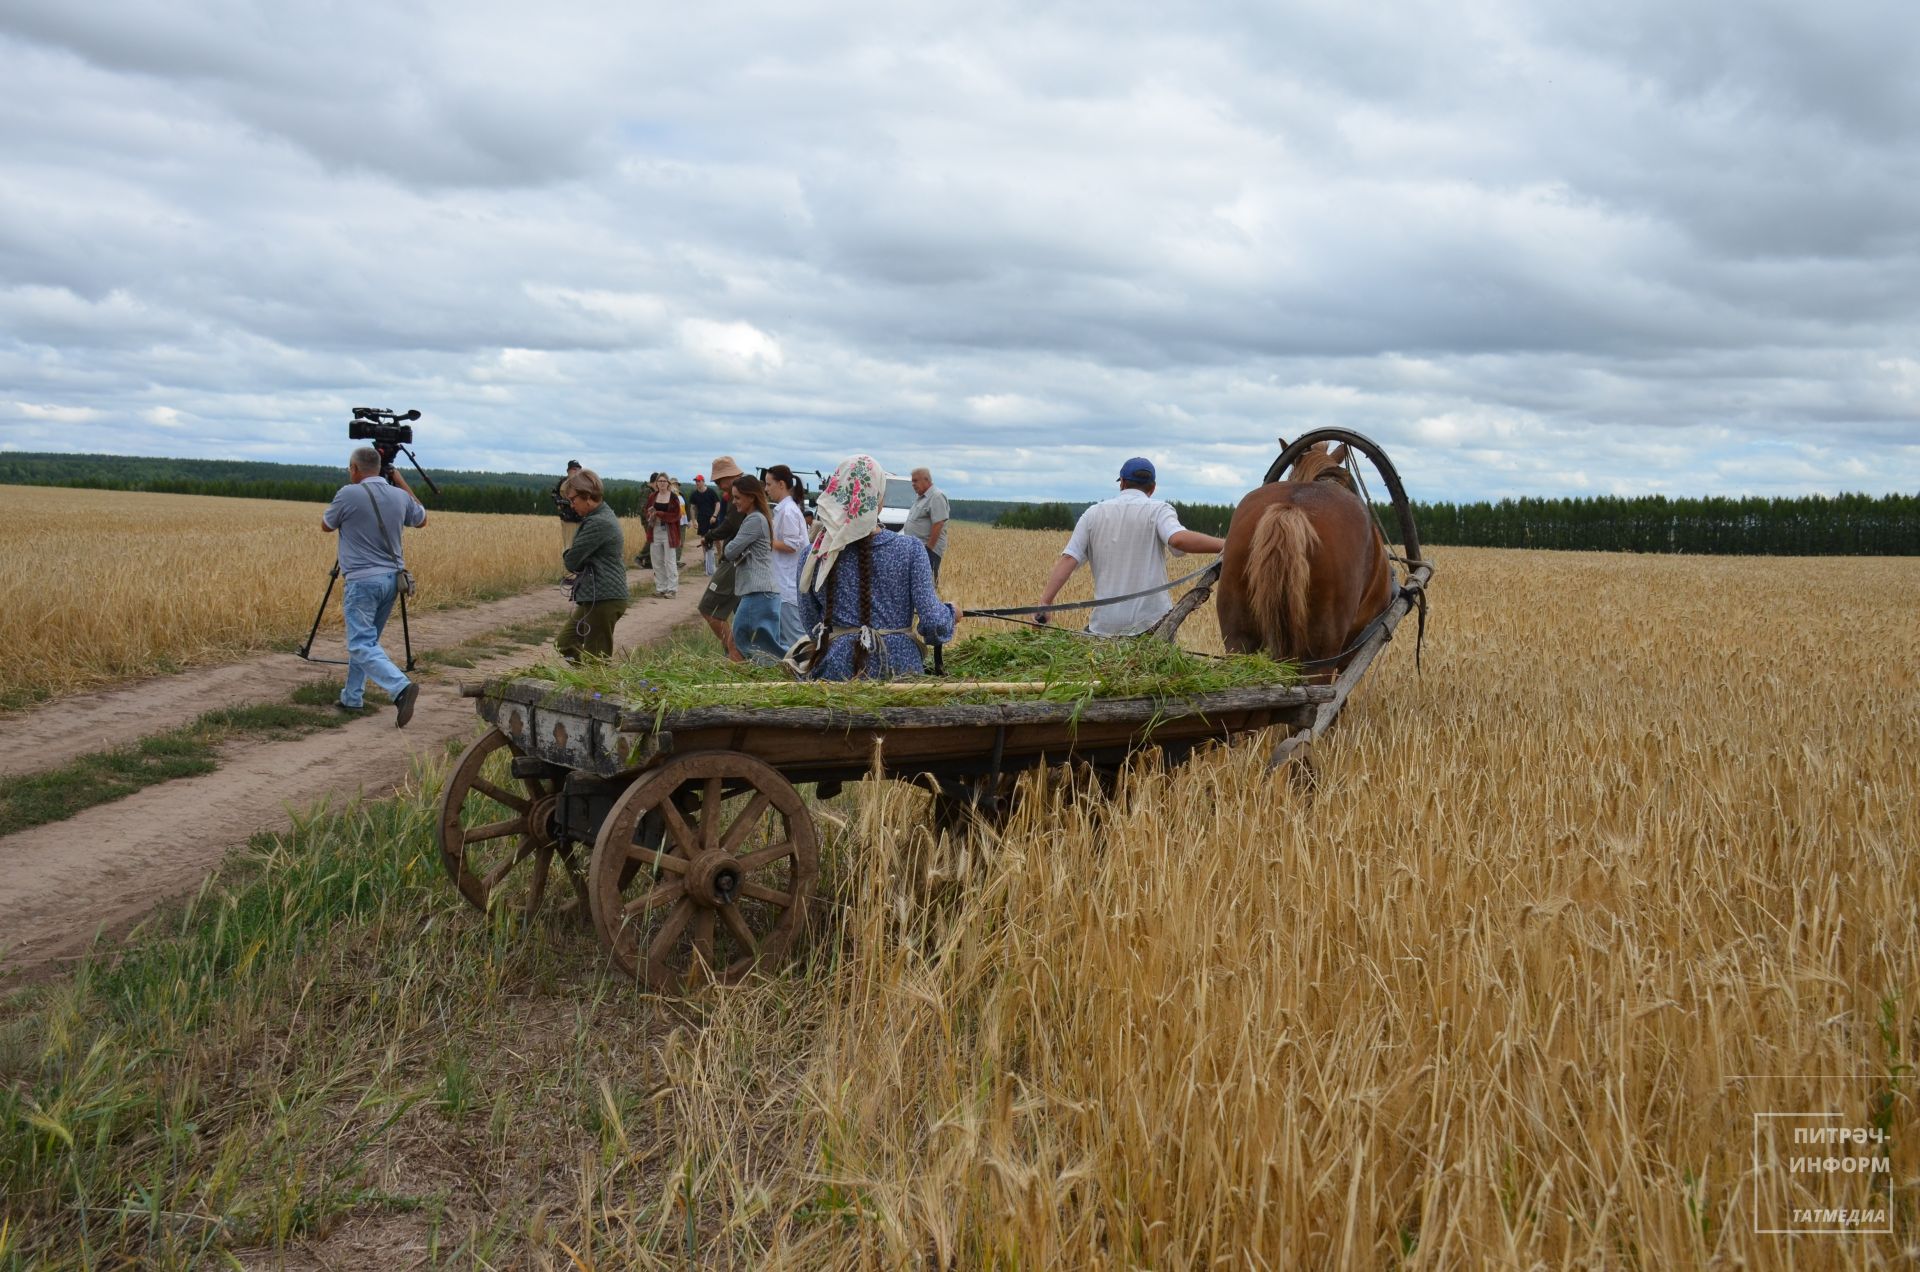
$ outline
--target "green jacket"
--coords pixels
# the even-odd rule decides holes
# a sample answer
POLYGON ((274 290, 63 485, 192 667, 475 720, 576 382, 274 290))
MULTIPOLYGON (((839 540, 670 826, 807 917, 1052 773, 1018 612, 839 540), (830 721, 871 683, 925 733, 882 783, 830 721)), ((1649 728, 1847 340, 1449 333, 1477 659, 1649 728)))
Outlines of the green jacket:
POLYGON ((588 604, 613 600, 630 600, 626 577, 623 533, 618 519, 608 504, 603 502, 583 519, 572 543, 563 553, 565 568, 579 576, 572 593, 575 604, 588 604))

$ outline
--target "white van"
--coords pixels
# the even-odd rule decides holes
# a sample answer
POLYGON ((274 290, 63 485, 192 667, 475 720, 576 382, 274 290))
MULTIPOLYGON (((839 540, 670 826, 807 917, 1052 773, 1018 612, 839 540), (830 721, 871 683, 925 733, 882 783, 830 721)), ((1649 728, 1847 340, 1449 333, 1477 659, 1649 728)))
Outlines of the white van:
POLYGON ((897 532, 905 525, 911 507, 918 497, 908 477, 889 477, 881 509, 878 515, 880 527, 897 532))

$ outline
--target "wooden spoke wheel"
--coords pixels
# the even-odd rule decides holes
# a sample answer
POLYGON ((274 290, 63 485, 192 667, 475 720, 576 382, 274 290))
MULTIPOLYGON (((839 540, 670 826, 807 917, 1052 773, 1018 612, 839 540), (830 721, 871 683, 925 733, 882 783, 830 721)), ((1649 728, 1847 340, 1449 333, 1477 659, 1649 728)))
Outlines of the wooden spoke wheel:
POLYGON ((438 835, 443 864, 465 900, 484 913, 504 904, 516 905, 531 915, 542 905, 556 856, 584 910, 589 906, 584 875, 585 848, 554 838, 552 823, 563 779, 558 777, 513 777, 510 761, 522 753, 500 730, 491 729, 463 752, 443 791, 438 835))
POLYGON ((707 982, 734 983, 754 968, 784 956, 805 926, 808 899, 818 870, 818 844, 812 820, 795 788, 771 766, 739 752, 708 750, 676 758, 643 777, 621 795, 602 824, 588 872, 588 889, 595 927, 618 966, 661 991, 671 992, 707 982))

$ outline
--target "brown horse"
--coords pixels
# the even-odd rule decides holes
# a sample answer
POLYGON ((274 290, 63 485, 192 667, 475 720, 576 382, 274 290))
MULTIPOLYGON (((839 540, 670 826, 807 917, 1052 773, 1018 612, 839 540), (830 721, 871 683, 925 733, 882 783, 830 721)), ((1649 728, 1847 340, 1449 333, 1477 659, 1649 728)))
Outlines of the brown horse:
POLYGON ((1285 480, 1265 484, 1246 495, 1235 510, 1227 534, 1216 604, 1225 648, 1234 653, 1264 651, 1277 660, 1330 658, 1346 649, 1392 598, 1392 574, 1384 538, 1344 468, 1345 446, 1330 451, 1323 441, 1301 455, 1285 480))

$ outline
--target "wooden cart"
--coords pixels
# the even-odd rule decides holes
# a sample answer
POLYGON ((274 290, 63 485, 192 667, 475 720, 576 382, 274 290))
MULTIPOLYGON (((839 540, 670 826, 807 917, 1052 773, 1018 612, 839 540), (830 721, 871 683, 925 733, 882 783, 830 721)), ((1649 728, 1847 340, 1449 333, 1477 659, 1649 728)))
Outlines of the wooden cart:
POLYGON ((462 755, 444 790, 439 828, 443 863, 464 897, 482 911, 504 902, 537 909, 557 863, 617 964, 663 990, 703 979, 731 981, 787 951, 803 929, 818 862, 818 838, 802 785, 824 798, 870 773, 928 784, 935 792, 934 817, 945 824, 997 816, 1014 777, 1029 767, 1079 762, 1109 776, 1145 744, 1176 761, 1204 743, 1276 725, 1305 730, 1336 691, 1332 686, 1274 686, 1209 694, 1179 701, 1099 700, 1083 704, 1043 702, 891 708, 868 712, 805 708, 700 708, 656 714, 559 692, 548 682, 512 678, 467 687, 491 728, 462 755))
MULTIPOLYGON (((869 773, 922 783, 934 791, 933 817, 944 825, 998 817, 1020 771, 1073 762, 1108 778, 1146 745, 1176 763, 1202 745, 1276 727, 1286 729, 1275 763, 1322 733, 1428 577, 1396 477, 1389 477, 1413 568, 1402 593, 1331 683, 1243 688, 1174 700, 1136 699, 901 707, 872 710, 703 707, 658 713, 559 691, 549 682, 512 678, 463 686, 490 727, 461 757, 445 786, 438 830, 444 866, 466 900, 483 912, 504 904, 538 910, 557 864, 616 964, 662 991, 733 980, 787 954, 804 930, 818 866, 818 836, 803 784, 825 799, 869 773)), ((1167 639, 1209 592, 1204 577, 1155 631, 1167 639)), ((1371 443, 1357 439, 1387 475, 1392 470, 1371 443)), ((1329 431, 1298 440, 1288 452, 1302 450, 1329 431)))

